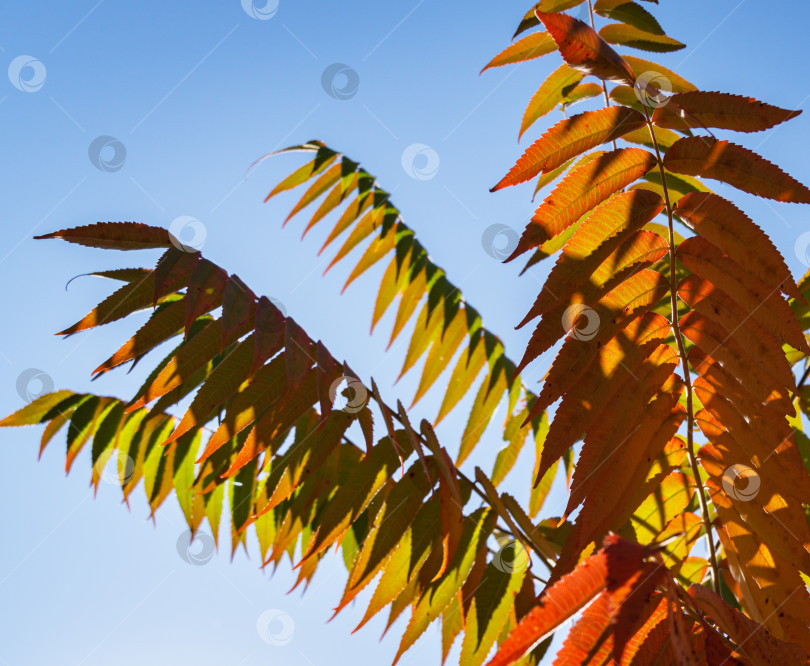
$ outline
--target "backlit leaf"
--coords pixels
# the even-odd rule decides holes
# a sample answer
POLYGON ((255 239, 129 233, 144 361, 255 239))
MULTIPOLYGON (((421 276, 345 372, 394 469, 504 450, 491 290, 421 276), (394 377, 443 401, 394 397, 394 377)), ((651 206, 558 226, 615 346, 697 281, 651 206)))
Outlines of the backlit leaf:
POLYGON ((99 222, 99 223, 63 230, 35 237, 37 239, 59 238, 68 242, 93 247, 108 249, 127 250, 157 248, 172 248, 172 242, 169 232, 162 228, 134 222, 99 222))
POLYGON ((584 77, 583 73, 564 64, 550 74, 532 97, 523 115, 519 136, 522 137, 526 130, 530 127, 541 117, 553 110, 557 105, 562 103, 567 93, 574 89, 584 77))
POLYGON ((484 68, 482 72, 488 69, 514 63, 528 61, 539 57, 556 50, 556 44, 549 34, 544 32, 535 32, 523 38, 505 49, 491 60, 484 68))
POLYGON ((569 66, 586 74, 591 74, 601 79, 632 85, 635 79, 631 69, 619 55, 585 23, 568 15, 536 12, 537 17, 545 26, 548 32, 554 39, 563 58, 569 66))
POLYGON ((660 127, 682 130, 711 127, 746 132, 762 131, 798 116, 802 112, 782 109, 759 101, 753 98, 717 92, 692 91, 692 92, 674 94, 667 103, 655 109, 652 118, 653 122, 660 127))
POLYGON ((606 25, 599 30, 599 35, 607 42, 653 52, 671 52, 686 48, 684 44, 666 35, 648 31, 632 25, 618 23, 606 25))
POLYGON ((744 191, 763 197, 785 202, 810 203, 810 189, 793 178, 774 165, 750 150, 726 141, 721 141, 708 137, 691 137, 681 139, 668 150, 664 158, 664 167, 675 173, 717 179, 744 191))
POLYGON ((644 116, 636 111, 625 107, 609 107, 596 111, 586 112, 559 122, 550 129, 528 149, 506 176, 494 187, 493 191, 529 180, 538 174, 553 170, 570 159, 590 149, 615 139, 646 124, 644 116))
POLYGON ((625 148, 610 152, 569 172, 536 211, 509 260, 513 259, 526 251, 543 243, 561 233, 583 215, 616 192, 651 170, 655 163, 655 157, 647 151, 639 148, 625 148))

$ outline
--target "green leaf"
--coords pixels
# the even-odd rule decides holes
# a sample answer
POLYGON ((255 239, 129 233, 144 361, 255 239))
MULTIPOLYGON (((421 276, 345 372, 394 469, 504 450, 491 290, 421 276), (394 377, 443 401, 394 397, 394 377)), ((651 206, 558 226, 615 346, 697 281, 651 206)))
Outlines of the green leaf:
POLYGON ((669 52, 676 51, 686 48, 684 44, 664 34, 659 34, 641 29, 632 25, 622 24, 610 24, 605 26, 599 31, 599 35, 607 42, 653 52, 669 52))
POLYGON ((462 645, 460 662, 467 666, 480 666, 484 661, 490 649, 494 644, 506 622, 510 611, 514 604, 514 599, 521 586, 526 571, 521 567, 505 567, 497 561, 491 561, 487 566, 480 583, 475 592, 470 609, 466 616, 466 625, 462 645))
POLYGON ((233 550, 235 551, 238 541, 238 536, 241 532, 241 540, 244 541, 245 535, 242 531, 245 526, 249 524, 250 519, 254 512, 254 497, 256 486, 256 475, 258 462, 255 458, 245 465, 233 479, 230 485, 230 491, 229 502, 231 510, 231 519, 233 539, 233 550))
POLYGON ((456 463, 459 467, 469 455, 480 440, 502 398, 504 392, 508 386, 509 380, 515 369, 507 367, 509 363, 502 355, 497 358, 490 374, 485 378, 480 387, 474 401, 471 412, 464 430, 456 463))
POLYGON ((25 407, 6 417, 0 423, 0 427, 7 427, 39 424, 52 419, 57 415, 59 406, 69 400, 75 403, 76 397, 84 397, 67 390, 42 395, 25 407))
POLYGON ((492 484, 497 487, 513 467, 531 429, 522 427, 529 414, 527 409, 524 409, 517 414, 509 417, 503 432, 503 439, 506 444, 497 454, 491 477, 492 484))
POLYGON ((435 426, 450 412, 466 393, 487 360, 487 353, 483 331, 479 331, 470 338, 470 342, 466 350, 461 354, 451 375, 438 415, 434 421, 435 426))
POLYGON ((280 153, 292 151, 298 149, 303 149, 309 152, 316 151, 316 157, 306 164, 296 170, 279 183, 265 198, 265 202, 277 194, 294 188, 300 185, 324 170, 336 160, 337 153, 321 144, 317 145, 314 143, 307 146, 297 146, 279 151, 280 153))
POLYGON ((654 16, 640 5, 629 0, 597 0, 593 7, 593 11, 600 16, 622 22, 643 31, 663 36, 664 32, 654 16))
POLYGON ((201 519, 201 510, 202 498, 194 492, 195 468, 195 463, 201 443, 202 437, 201 431, 192 431, 175 442, 175 453, 173 463, 173 481, 177 499, 189 527, 192 531, 196 530, 201 519))
POLYGON ((583 73, 571 68, 567 64, 563 64, 550 75, 541 85, 530 101, 522 120, 519 137, 541 117, 553 110, 557 105, 562 103, 567 93, 574 89, 584 77, 583 73))
POLYGON ((495 521, 495 514, 488 509, 482 508, 467 517, 459 548, 453 561, 445 574, 438 580, 427 587, 414 607, 411 617, 402 638, 394 663, 396 663, 402 655, 424 632, 430 623, 437 619, 456 593, 460 590, 470 571, 478 553, 491 532, 495 521))
POLYGON ((252 338, 248 338, 240 343, 211 373, 206 381, 197 393, 181 421, 166 443, 174 441, 194 428, 198 428, 206 424, 214 415, 216 408, 235 393, 243 381, 247 378, 253 358, 254 347, 252 338))
POLYGON ((159 345, 181 332, 185 324, 185 305, 184 298, 180 297, 175 299, 169 300, 156 310, 147 322, 138 330, 134 336, 123 345, 108 359, 93 371, 93 375, 97 377, 113 368, 141 357, 159 345))
POLYGON ((440 505, 438 494, 423 504, 416 517, 384 565, 382 574, 362 620, 354 631, 363 626, 382 609, 396 600, 409 584, 415 581, 437 541, 435 525, 440 522, 440 505))
MULTIPOLYGON (((302 560, 317 554, 340 539, 386 481, 391 478, 400 465, 399 457, 389 437, 384 437, 356 467, 349 478, 338 488, 335 495, 326 508, 323 516, 319 521, 317 530, 302 560)), ((407 442, 407 438, 403 438, 403 443, 407 442)))
POLYGON ((422 505, 423 499, 431 489, 431 483, 421 461, 416 461, 409 469, 401 480, 397 482, 391 491, 376 521, 376 527, 372 529, 354 563, 347 585, 347 590, 361 590, 374 576, 382 564, 413 523, 422 505))
POLYGON ((75 410, 69 424, 67 435, 66 471, 69 472, 75 458, 93 434, 107 413, 117 401, 107 398, 102 398, 94 396, 85 401, 75 410))

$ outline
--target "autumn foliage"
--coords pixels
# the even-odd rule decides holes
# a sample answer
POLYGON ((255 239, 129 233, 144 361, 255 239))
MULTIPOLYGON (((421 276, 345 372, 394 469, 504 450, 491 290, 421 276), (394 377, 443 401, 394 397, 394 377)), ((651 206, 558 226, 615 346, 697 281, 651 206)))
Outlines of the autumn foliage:
POLYGON ((629 0, 542 0, 522 18, 514 42, 484 68, 506 66, 557 53, 563 61, 531 98, 519 129, 522 135, 555 108, 567 113, 524 151, 493 191, 531 181, 545 194, 508 258, 532 266, 555 254, 557 260, 520 326, 533 327, 523 356, 513 358, 441 267, 435 264, 375 177, 344 155, 315 140, 280 152, 303 152, 308 160, 269 192, 268 198, 305 186, 284 224, 309 209, 304 235, 329 218, 334 222, 321 251, 340 243, 328 268, 355 255, 347 287, 380 261, 385 265, 372 315, 372 327, 395 308, 391 343, 411 330, 401 375, 423 365, 411 407, 441 380, 445 389, 433 421, 411 422, 410 408, 363 380, 273 303, 160 228, 129 222, 92 224, 43 236, 107 250, 162 249, 155 268, 98 272, 122 285, 62 336, 149 312, 145 324, 94 370, 95 377, 142 358, 168 340, 177 346, 150 371, 136 395, 124 399, 61 391, 44 396, 0 422, 2 426, 45 424, 39 453, 67 425, 67 470, 89 445, 94 486, 113 451, 132 465, 120 479, 125 500, 142 481, 153 512, 174 492, 192 531, 206 520, 216 536, 226 506, 233 552, 255 532, 264 565, 292 560, 305 587, 330 549, 341 548, 349 575, 337 614, 376 580, 361 626, 387 608, 389 625, 410 611, 395 663, 435 620, 441 622, 443 661, 460 636, 462 665, 537 664, 560 627, 568 631, 554 664, 792 664, 810 661, 810 530, 808 526, 810 442, 800 428, 807 380, 810 276, 796 282, 767 234, 736 205, 709 189, 713 180, 777 202, 810 203, 810 190, 756 152, 715 135, 715 131, 762 132, 799 114, 737 94, 704 91, 657 64, 615 51, 614 45, 662 53, 682 48, 643 6, 629 0), (503 445, 489 472, 461 470, 504 400, 503 445), (498 488, 527 442, 536 452, 533 486, 526 506, 498 488), (456 442, 440 442, 433 428, 467 396, 473 400, 467 424, 456 442), (559 474, 569 483, 567 505, 553 518, 537 519, 551 484, 559 474), (538 391, 524 385, 519 373, 563 339, 538 391), (603 107, 569 115, 573 103, 602 97, 603 107), (509 561, 491 547, 493 537, 512 550, 509 561), (588 24, 564 12, 585 7, 588 24), (596 33, 594 16, 609 21, 596 33), (171 413, 185 399, 182 417, 171 413))

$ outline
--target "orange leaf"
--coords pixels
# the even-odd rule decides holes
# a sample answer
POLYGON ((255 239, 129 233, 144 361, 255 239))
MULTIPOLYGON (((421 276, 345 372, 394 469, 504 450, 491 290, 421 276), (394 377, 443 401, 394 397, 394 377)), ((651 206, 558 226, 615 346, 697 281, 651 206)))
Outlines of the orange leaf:
POLYGON ((599 643, 611 643, 610 648, 612 652, 612 638, 609 634, 611 618, 609 609, 610 597, 607 592, 602 592, 585 610, 581 617, 571 629, 555 658, 554 664, 558 666, 578 665, 590 662, 589 655, 599 643))
MULTIPOLYGON (((605 340, 606 344, 590 346, 581 344, 579 340, 569 337, 557 355, 545 379, 542 390, 535 404, 535 409, 544 410, 565 394, 576 388, 598 355, 606 360, 600 362, 605 368, 598 371, 607 373, 616 363, 608 362, 614 355, 618 359, 623 359, 623 353, 618 345, 618 340, 605 340)), ((653 340, 661 340, 669 334, 670 322, 662 316, 654 313, 646 313, 630 322, 626 327, 615 334, 630 347, 636 347, 653 340)))
POLYGON ((621 664, 641 663, 655 663, 655 658, 663 647, 668 638, 668 631, 665 623, 668 605, 665 598, 661 598, 642 626, 626 644, 621 664))
POLYGON ((544 316, 533 333, 523 357, 517 369, 518 373, 538 356, 547 350, 568 331, 570 336, 575 338, 582 344, 600 344, 605 337, 609 338, 631 318, 638 309, 646 309, 660 301, 667 291, 667 281, 661 274, 653 270, 646 269, 635 272, 616 286, 594 303, 588 304, 571 304, 576 310, 570 311, 564 306, 544 316), (584 316, 586 320, 582 331, 580 322, 584 316))
POLYGON ((608 573, 608 559, 605 550, 601 550, 577 566, 575 570, 563 577, 543 593, 539 604, 526 615, 500 646, 497 653, 487 666, 507 666, 519 659, 536 643, 543 639, 546 635, 583 607, 599 592, 605 587, 608 573))
POLYGON ((533 306, 521 324, 544 313, 563 302, 567 302, 572 294, 583 286, 616 249, 631 237, 640 238, 634 233, 654 218, 665 207, 659 194, 644 190, 635 190, 617 194, 601 205, 577 228, 558 258, 533 306))
POLYGON ((664 167, 672 173, 711 178, 722 181, 751 194, 784 202, 810 203, 810 189, 784 172, 780 168, 753 152, 736 144, 707 137, 697 136, 680 139, 668 150, 664 158, 664 167))
POLYGON ((730 498, 716 491, 713 499, 720 523, 717 532, 727 556, 730 572, 734 576, 731 588, 736 587, 735 595, 743 603, 753 619, 757 620, 776 638, 795 643, 810 653, 810 629, 805 618, 810 617, 810 597, 798 571, 763 541, 763 536, 747 524, 731 504, 730 498))
MULTIPOLYGON (((239 387, 249 374, 253 348, 253 340, 249 337, 243 341, 221 361, 211 373, 193 399, 182 419, 165 443, 169 444, 191 430, 202 426, 211 419, 216 408, 236 393, 239 387)), ((209 455, 212 451, 207 451, 203 459, 209 455)))
POLYGON ((224 418, 206 443, 206 447, 200 458, 207 459, 210 455, 243 430, 254 424, 267 407, 277 401, 283 393, 284 387, 283 377, 284 371, 283 358, 279 356, 268 364, 260 368, 254 375, 230 401, 224 418))
POLYGON ((750 418, 761 407, 760 415, 764 421, 771 423, 775 420, 785 425, 784 416, 789 413, 796 414, 791 402, 785 400, 775 392, 769 401, 756 407, 757 401, 746 386, 710 356, 698 347, 694 345, 688 352, 688 360, 698 374, 732 403, 741 414, 750 418))
POLYGON ((730 606, 718 595, 705 586, 692 584, 687 592, 700 610, 708 616, 739 648, 745 654, 756 664, 793 664, 806 663, 807 655, 795 644, 783 642, 773 637, 760 625, 730 606))
MULTIPOLYGON (((705 409, 700 411, 696 417, 703 433, 719 448, 740 452, 738 458, 746 457, 752 465, 761 467, 767 464, 768 473, 784 483, 780 494, 793 499, 797 507, 808 497, 809 477, 798 459, 796 446, 772 425, 774 420, 752 419, 750 424, 743 416, 749 414, 751 405, 738 407, 738 402, 733 395, 727 399, 724 385, 716 385, 705 377, 698 377, 694 381, 695 392, 705 409)), ((780 420, 785 423, 783 416, 780 420)))
POLYGON ((635 634, 649 609, 650 599, 657 586, 666 580, 667 571, 662 563, 643 562, 635 573, 622 585, 618 589, 610 591, 611 610, 613 610, 613 633, 614 637, 613 656, 616 664, 621 663, 622 658, 625 647, 635 634))
POLYGON ((482 70, 482 72, 488 69, 514 63, 528 61, 542 56, 556 50, 556 44, 549 34, 544 32, 535 32, 523 38, 505 49, 491 60, 482 70))
POLYGON ((441 566, 433 578, 434 581, 438 579, 445 573, 452 562, 461 542, 464 524, 463 505, 460 495, 459 484, 450 458, 446 451, 442 448, 436 457, 440 472, 439 479, 440 525, 443 554, 441 566))
MULTIPOLYGON (((571 484, 567 507, 562 517, 569 516, 583 500, 597 490, 597 486, 603 482, 608 484, 608 497, 597 511, 609 509, 612 503, 609 494, 626 487, 617 483, 622 477, 622 466, 629 464, 624 471, 636 469, 631 461, 617 460, 617 453, 627 454, 631 460, 637 460, 652 442, 658 440, 661 450, 674 434, 674 430, 655 437, 661 426, 670 416, 681 387, 680 382, 673 374, 678 365, 678 350, 662 343, 639 366, 626 373, 623 367, 618 378, 609 385, 607 398, 597 394, 590 396, 594 404, 583 426, 578 423, 576 429, 567 434, 569 443, 574 444, 577 434, 584 434, 585 438, 571 484), (650 404, 650 399, 660 390, 662 395, 650 404), (613 479, 609 470, 617 467, 613 479)), ((626 495, 619 495, 619 500, 628 500, 626 495)), ((589 516, 583 515, 580 521, 584 523, 589 516)))
POLYGON ((670 634, 670 644, 674 658, 673 662, 683 666, 700 666, 704 662, 697 661, 690 639, 689 628, 694 622, 690 617, 684 616, 680 609, 676 586, 673 580, 669 578, 667 588, 667 615, 670 634))
POLYGON ((681 318, 681 328, 683 335, 691 341, 705 353, 715 358, 726 368, 743 382, 748 390, 755 398, 757 402, 765 402, 774 390, 774 382, 772 378, 763 375, 762 370, 754 369, 750 364, 750 358, 745 349, 729 331, 697 310, 692 310, 681 318))
POLYGON ((800 292, 782 256, 764 231, 731 202, 713 193, 701 192, 692 192, 681 197, 676 204, 675 213, 684 223, 758 278, 773 288, 779 288, 785 293, 795 297, 801 297, 800 292))
POLYGON ((781 344, 774 335, 763 327, 726 294, 707 281, 695 275, 689 275, 680 282, 677 289, 678 296, 692 308, 725 331, 724 345, 730 343, 744 355, 744 362, 757 373, 765 385, 788 387, 795 392, 795 380, 785 356, 781 344))
POLYGON ((560 234, 594 207, 651 170, 656 162, 655 157, 647 151, 639 148, 625 148, 612 151, 569 172, 542 203, 535 213, 530 224, 525 229, 516 249, 507 260, 508 261, 560 234))
POLYGON ((221 337, 222 323, 221 318, 207 322, 190 340, 183 342, 165 362, 162 368, 154 376, 150 376, 127 407, 126 412, 132 412, 165 395, 190 380, 197 373, 208 365, 218 352, 221 337))
POLYGON ((579 376, 570 390, 566 392, 551 424, 543 449, 539 471, 541 475, 571 446, 588 431, 589 427, 609 403, 624 388, 628 388, 627 398, 632 387, 626 387, 627 380, 638 376, 643 368, 647 373, 651 363, 667 360, 660 355, 667 347, 663 344, 653 357, 653 351, 658 340, 669 333, 668 328, 655 331, 643 344, 634 342, 632 325, 625 331, 621 331, 611 340, 599 348, 599 355, 586 372, 579 376))
POLYGON ((695 236, 687 239, 680 243, 677 250, 678 261, 686 268, 719 288, 735 301, 753 318, 793 347, 810 354, 810 350, 795 316, 777 289, 772 288, 745 270, 742 266, 725 255, 715 246, 703 238, 695 236))
POLYGON ((153 288, 150 272, 145 277, 126 283, 105 299, 77 323, 61 331, 55 335, 69 336, 81 331, 122 319, 137 311, 146 309, 153 304, 153 288))
POLYGON ((185 307, 184 298, 171 303, 154 313, 144 325, 108 359, 93 371, 93 375, 100 375, 115 367, 136 359, 182 331, 185 319, 185 307))
POLYGON ((629 132, 645 125, 645 118, 640 112, 627 107, 616 106, 585 112, 559 122, 551 128, 527 150, 510 171, 491 191, 494 191, 529 180, 540 173, 546 173, 558 167, 571 158, 602 144, 616 139, 629 132))
POLYGON ((605 610, 610 612, 611 633, 624 639, 625 625, 634 624, 640 615, 639 606, 644 606, 653 587, 661 581, 665 568, 644 562, 651 552, 648 548, 610 534, 604 539, 602 549, 582 562, 570 573, 562 577, 544 591, 537 606, 529 612, 501 645, 497 653, 487 666, 507 666, 518 660, 532 647, 568 618, 584 606, 600 592, 606 589, 608 594, 607 602, 602 595, 583 614, 581 630, 575 629, 573 639, 567 642, 572 653, 564 656, 571 658, 576 651, 577 645, 586 634, 591 634, 599 640, 605 631, 596 634, 604 623, 605 610))
MULTIPOLYGON (((685 411, 677 405, 677 395, 664 393, 635 413, 635 419, 625 419, 622 424, 626 430, 628 420, 638 422, 638 428, 632 428, 627 436, 623 432, 601 446, 599 467, 584 464, 582 470, 589 473, 584 482, 581 475, 575 476, 580 486, 586 489, 583 511, 577 521, 580 535, 579 542, 584 546, 612 527, 618 528, 636 508, 632 494, 628 494, 627 489, 641 487, 649 471, 649 461, 655 459, 663 450, 685 418, 685 411)), ((683 488, 677 482, 678 476, 673 475, 664 481, 676 487, 680 492, 683 488)), ((590 441, 586 443, 592 450, 600 444, 590 441)), ((663 511, 662 506, 656 505, 654 510, 659 513, 663 511)))
POLYGON ((702 465, 712 479, 710 488, 717 504, 729 509, 732 504, 739 515, 763 541, 772 550, 783 558, 793 570, 807 571, 810 564, 810 533, 804 513, 798 502, 791 501, 780 492, 780 488, 788 479, 776 479, 773 473, 779 468, 768 460, 763 460, 758 464, 752 460, 730 438, 713 437, 719 446, 708 444, 701 448, 699 453, 702 465))

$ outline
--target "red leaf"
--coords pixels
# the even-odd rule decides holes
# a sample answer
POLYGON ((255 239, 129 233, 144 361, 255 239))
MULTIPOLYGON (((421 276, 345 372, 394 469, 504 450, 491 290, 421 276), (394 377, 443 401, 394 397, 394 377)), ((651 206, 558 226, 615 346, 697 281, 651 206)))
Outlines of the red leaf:
POLYGON ((186 310, 185 331, 187 336, 191 326, 197 318, 203 314, 212 310, 221 304, 224 290, 228 280, 227 272, 215 264, 206 259, 200 259, 195 268, 188 285, 186 299, 186 310))
POLYGON ((227 346, 238 339, 243 332, 246 325, 254 320, 256 309, 256 297, 252 290, 236 275, 231 275, 225 288, 222 299, 223 306, 222 323, 222 333, 221 352, 227 346))
POLYGON ((285 332, 285 340, 288 387, 293 388, 298 387, 316 360, 313 354, 313 343, 306 333, 292 318, 288 317, 286 321, 285 332))
MULTIPOLYGON (((652 587, 660 582, 666 570, 659 566, 646 564, 645 559, 652 553, 647 547, 626 540, 614 535, 609 535, 604 540, 602 549, 581 563, 570 573, 564 576, 544 591, 537 606, 529 612, 501 645, 497 653, 487 666, 507 666, 518 660, 530 649, 564 621, 582 608, 602 590, 607 589, 610 599, 608 606, 615 633, 617 619, 621 622, 634 623, 640 617, 637 608, 641 599, 645 604, 652 587)), ((596 620, 596 627, 600 624, 597 617, 602 613, 601 602, 598 598, 595 610, 589 609, 584 616, 596 620)))
POLYGON ((629 65, 600 37, 586 23, 565 14, 551 13, 544 13, 537 11, 536 16, 545 26, 548 32, 554 39, 566 63, 573 68, 601 79, 614 81, 632 86, 636 80, 629 65))
POLYGON ((263 296, 258 301, 256 314, 255 345, 254 357, 252 368, 254 370, 277 353, 284 346, 285 320, 284 314, 267 298, 263 296))
POLYGON ((660 127, 681 130, 709 127, 747 132, 762 131, 798 116, 801 112, 783 109, 759 101, 753 98, 718 92, 694 91, 672 95, 666 104, 655 109, 651 120, 660 127))
POLYGON ((128 250, 156 248, 168 248, 172 247, 171 237, 168 231, 162 228, 134 222, 100 222, 95 224, 66 229, 35 237, 35 239, 44 239, 59 238, 69 242, 87 246, 108 249, 128 250))
POLYGON ((200 253, 186 253, 172 247, 160 257, 153 272, 154 287, 153 306, 162 297, 180 289, 187 285, 201 256, 200 253))

